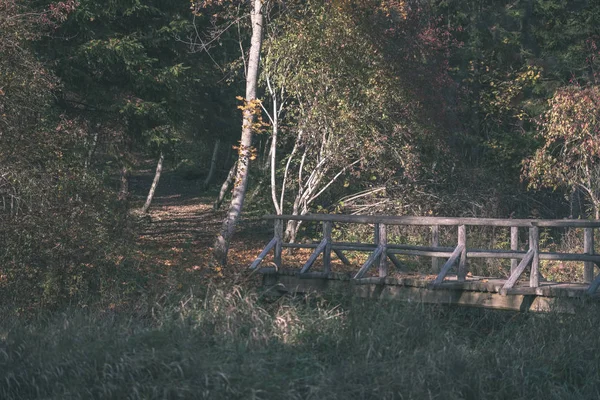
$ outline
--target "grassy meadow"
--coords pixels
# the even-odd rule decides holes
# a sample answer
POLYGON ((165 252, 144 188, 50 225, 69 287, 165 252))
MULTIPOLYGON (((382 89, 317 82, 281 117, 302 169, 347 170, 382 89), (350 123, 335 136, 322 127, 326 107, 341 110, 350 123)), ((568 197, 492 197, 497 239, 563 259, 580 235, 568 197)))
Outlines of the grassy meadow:
POLYGON ((24 319, 5 319, 0 322, 0 398, 5 400, 22 399, 595 399, 600 398, 600 337, 597 333, 600 325, 600 309, 592 307, 577 315, 514 313, 488 310, 365 300, 341 297, 267 298, 255 290, 211 287, 183 297, 164 297, 124 312, 78 309, 24 319))

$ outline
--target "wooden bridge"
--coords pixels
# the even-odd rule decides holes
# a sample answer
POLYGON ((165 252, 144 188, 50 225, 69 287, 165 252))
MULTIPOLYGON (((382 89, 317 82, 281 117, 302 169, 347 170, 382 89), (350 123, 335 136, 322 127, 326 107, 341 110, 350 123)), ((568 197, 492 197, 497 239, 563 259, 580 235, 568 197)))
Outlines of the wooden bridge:
POLYGON ((594 230, 600 227, 600 220, 568 220, 413 217, 319 214, 299 215, 266 215, 265 219, 274 221, 274 236, 250 267, 263 274, 263 284, 281 292, 296 293, 314 290, 348 290, 362 297, 398 299, 417 302, 455 304, 502 309, 544 311, 551 310, 572 311, 589 300, 599 298, 600 275, 594 276, 594 266, 600 266, 600 255, 594 252, 594 230), (584 253, 540 252, 540 228, 582 228, 584 239, 584 253), (510 227, 510 249, 476 249, 467 247, 468 229, 474 227, 510 227), (574 261, 583 263, 583 281, 564 283, 546 281, 540 272, 540 260, 574 261), (283 239, 284 222, 290 220, 322 223, 322 241, 315 243, 286 243, 283 239), (395 226, 429 226, 431 231, 431 244, 426 246, 388 242, 388 231, 395 226), (511 259, 511 266, 505 277, 491 277, 473 276, 469 271, 470 258, 511 259), (374 225, 374 243, 340 242, 332 241, 332 230, 348 224, 374 225), (289 269, 282 265, 282 248, 308 248, 314 250, 301 269, 289 269), (408 273, 398 255, 431 257, 433 275, 408 273), (345 251, 370 253, 367 259, 357 271, 347 272, 332 271, 332 252, 347 266, 353 266, 345 255, 345 251), (456 229, 457 242, 450 247, 440 245, 440 226, 456 229), (258 268, 270 251, 274 253, 271 266, 258 268), (311 270, 318 256, 322 256, 322 271, 315 272, 311 270), (393 277, 388 273, 389 261, 397 268, 393 277), (521 245, 518 237, 528 231, 528 240, 521 245))

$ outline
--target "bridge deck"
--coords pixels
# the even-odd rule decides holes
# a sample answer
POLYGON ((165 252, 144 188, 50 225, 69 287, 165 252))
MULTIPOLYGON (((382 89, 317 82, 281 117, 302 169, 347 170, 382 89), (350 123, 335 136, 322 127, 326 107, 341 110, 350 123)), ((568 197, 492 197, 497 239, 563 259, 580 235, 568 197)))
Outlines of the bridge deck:
POLYGON ((285 269, 277 271, 272 268, 261 268, 264 286, 281 292, 295 294, 316 291, 334 290, 347 291, 360 297, 390 299, 427 303, 451 304, 521 311, 552 311, 573 312, 587 301, 600 298, 598 294, 590 295, 586 293, 589 285, 581 283, 540 282, 539 287, 533 288, 521 283, 502 294, 501 290, 507 279, 479 277, 467 277, 466 282, 458 282, 455 275, 449 275, 442 284, 434 287, 432 276, 422 275, 408 275, 382 278, 376 277, 352 279, 349 273, 331 273, 326 276, 319 273, 302 274, 296 269, 285 269))

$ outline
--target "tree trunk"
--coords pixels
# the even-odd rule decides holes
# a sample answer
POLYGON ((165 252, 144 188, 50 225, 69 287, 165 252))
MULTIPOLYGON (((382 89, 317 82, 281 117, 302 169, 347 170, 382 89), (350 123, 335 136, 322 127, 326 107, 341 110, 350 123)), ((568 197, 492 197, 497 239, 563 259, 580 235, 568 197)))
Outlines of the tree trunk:
POLYGON ((252 138, 255 115, 252 107, 256 97, 261 48, 263 35, 263 15, 262 0, 253 0, 253 6, 251 12, 252 34, 250 46, 246 77, 246 87, 245 106, 243 112, 243 123, 240 144, 238 152, 239 156, 235 183, 230 208, 215 242, 213 249, 213 256, 216 262, 222 265, 226 265, 230 242, 242 210, 248 182, 249 166, 252 148, 252 138))
POLYGON ((127 166, 123 165, 121 169, 120 182, 120 188, 118 196, 119 201, 127 201, 129 196, 129 178, 130 172, 127 166))
POLYGON ((84 170, 86 174, 88 172, 87 171, 91 164, 93 156, 97 147, 98 137, 98 130, 95 130, 93 134, 92 141, 92 142, 89 148, 87 156, 84 163, 84 170))
POLYGON ((226 179, 225 180, 222 185, 218 196, 214 203, 213 208, 216 212, 220 208, 227 192, 232 184, 237 171, 237 162, 231 168, 226 179))
POLYGON ((216 168, 217 161, 220 144, 220 140, 218 138, 215 143, 209 172, 204 182, 204 189, 208 188, 209 184, 213 180, 216 168))
POLYGON ((216 212, 221 206, 225 196, 229 189, 229 188, 233 182, 234 177, 236 173, 237 168, 237 164, 234 164, 231 168, 226 179, 223 183, 218 196, 214 203, 213 208, 216 212))
POLYGON ((162 171, 163 166, 164 156, 163 152, 161 151, 158 163, 157 164, 155 175, 145 203, 142 209, 142 213, 147 213, 152 202, 155 192, 157 186, 159 182, 162 171))

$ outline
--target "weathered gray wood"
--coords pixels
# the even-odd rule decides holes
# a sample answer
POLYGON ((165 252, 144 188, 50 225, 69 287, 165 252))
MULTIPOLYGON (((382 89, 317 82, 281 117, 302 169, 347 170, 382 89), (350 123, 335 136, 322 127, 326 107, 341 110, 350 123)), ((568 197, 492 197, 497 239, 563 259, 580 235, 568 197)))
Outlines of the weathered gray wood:
POLYGON ((464 245, 458 245, 446 263, 445 263, 440 272, 435 279, 433 283, 434 286, 441 284, 451 268, 461 255, 464 249, 464 245))
MULTIPOLYGON (((584 228, 584 254, 594 254, 594 235, 593 228, 584 228)), ((584 282, 591 283, 594 279, 594 262, 587 261, 584 265, 584 282)))
POLYGON ((530 234, 529 238, 529 242, 530 250, 533 250, 533 256, 531 261, 530 282, 530 287, 537 288, 539 285, 540 278, 539 263, 540 259, 539 254, 539 228, 536 226, 529 228, 530 234))
POLYGON ((319 245, 311 255, 308 260, 304 265, 301 270, 300 273, 305 273, 309 270, 316 260, 319 255, 323 252, 327 244, 327 242, 324 238, 319 245))
MULTIPOLYGON (((337 290, 343 290, 353 295, 366 298, 407 301, 413 303, 449 304, 519 311, 556 311, 573 313, 582 305, 581 296, 564 297, 537 295, 531 295, 532 289, 536 294, 539 289, 523 288, 528 290, 513 289, 509 295, 501 295, 495 292, 483 291, 467 291, 450 288, 448 281, 435 290, 431 290, 427 281, 403 281, 393 284, 386 279, 376 278, 367 278, 356 280, 339 280, 330 278, 324 279, 305 279, 295 274, 284 275, 278 274, 264 276, 264 285, 280 293, 296 294, 309 293, 316 291, 337 290), (406 283, 416 283, 408 286, 406 283)), ((468 282, 461 285, 472 284, 468 282)))
MULTIPOLYGON (((431 240, 431 246, 435 248, 440 246, 439 245, 439 225, 432 225, 431 228, 432 237, 431 240)), ((440 269, 440 259, 437 257, 432 257, 431 265, 432 267, 432 273, 436 273, 435 274, 439 273, 440 269)))
POLYGON ((588 294, 591 295, 595 294, 600 286, 600 274, 591 282, 587 291, 588 294))
POLYGON ((600 254, 579 254, 563 253, 543 252, 539 252, 540 260, 551 260, 574 261, 581 261, 600 262, 600 254))
POLYGON ((403 263, 393 254, 388 251, 387 254, 388 257, 392 262, 396 268, 397 270, 401 271, 405 269, 404 267, 405 267, 403 263))
POLYGON ((585 227, 600 228, 600 220, 576 220, 572 219, 552 220, 528 219, 507 219, 485 218, 463 218, 441 217, 423 217, 401 216, 361 215, 329 214, 306 214, 304 215, 266 215, 262 218, 269 219, 300 220, 305 221, 326 221, 346 223, 359 223, 368 224, 383 223, 389 225, 425 225, 456 226, 460 225, 475 226, 479 226, 530 227, 534 226, 543 227, 578 227, 583 228, 585 227))
POLYGON ((390 254, 399 254, 413 256, 426 256, 430 257, 434 256, 439 257, 450 257, 453 253, 450 251, 430 251, 410 250, 406 250, 390 248, 388 246, 387 253, 390 254))
POLYGON ((274 238, 277 241, 275 245, 274 254, 274 262, 277 267, 281 268, 282 249, 283 239, 283 228, 284 220, 274 220, 274 238))
POLYGON ((284 248, 316 248, 319 246, 320 242, 318 243, 283 243, 282 246, 284 248))
POLYGON ((388 268, 387 245, 387 233, 385 224, 379 224, 378 235, 379 240, 378 244, 382 249, 382 254, 379 258, 379 278, 385 278, 388 273, 388 268))
POLYGON ((327 278, 329 275, 329 273, 325 272, 307 272, 303 273, 299 273, 298 276, 299 278, 304 279, 323 278, 327 278))
POLYGON ((462 247, 459 263, 457 277, 460 282, 464 282, 468 271, 467 259, 467 255, 466 230, 466 226, 461 224, 458 228, 458 245, 462 247))
MULTIPOLYGON (((374 224, 374 243, 377 248, 380 244, 379 227, 380 224, 374 224)), ((375 264, 379 265, 379 262, 380 258, 376 258, 374 262, 375 264)))
POLYGON ((525 251, 517 251, 515 252, 507 250, 486 250, 474 249, 470 249, 466 251, 469 258, 487 258, 510 259, 514 258, 518 260, 523 258, 527 252, 525 251))
POLYGON ((514 272, 511 274, 509 278, 504 285, 502 289, 502 293, 506 293, 507 290, 513 288, 513 287, 519 278, 525 270, 533 258, 534 254, 534 250, 530 249, 526 255, 521 261, 518 265, 514 272))
MULTIPOLYGON (((518 227, 516 226, 512 226, 511 229, 510 233, 511 249, 513 251, 518 251, 518 227)), ((518 265, 518 259, 516 258, 512 258, 511 261, 511 274, 515 271, 518 265)))
POLYGON ((349 260, 343 253, 341 250, 335 249, 332 248, 332 250, 336 255, 342 262, 344 264, 349 266, 353 264, 349 261, 349 260))
POLYGON ((323 261, 324 273, 329 274, 331 271, 331 251, 332 241, 331 237, 332 229, 332 222, 326 220, 323 224, 323 240, 327 242, 323 251, 323 261))
POLYGON ((272 249, 276 246, 277 242, 277 238, 275 237, 271 239, 271 240, 263 250, 260 254, 249 267, 251 269, 256 269, 258 266, 263 260, 271 249, 272 249))
POLYGON ((382 247, 378 246, 359 270, 353 279, 359 279, 363 277, 371 266, 372 266, 377 258, 382 255, 383 251, 382 247))

